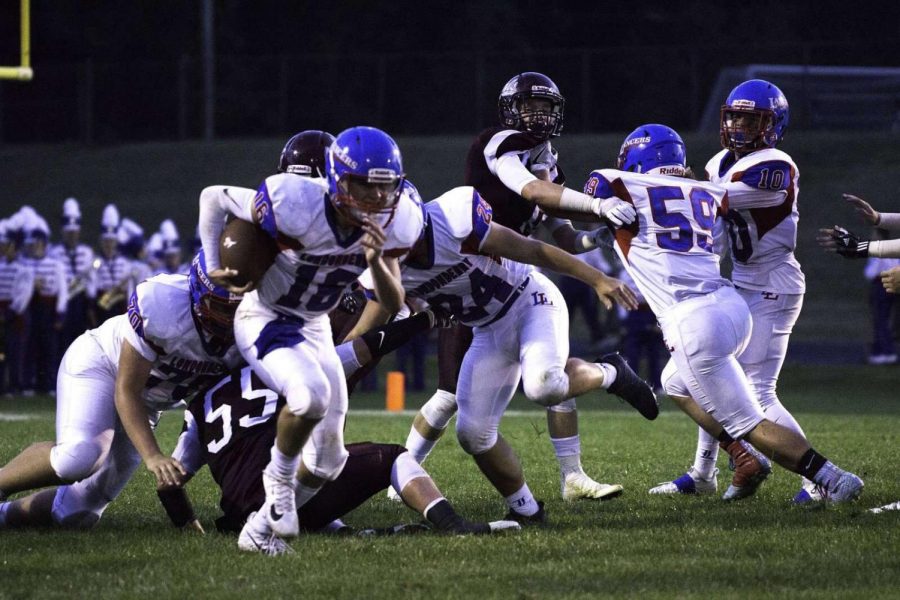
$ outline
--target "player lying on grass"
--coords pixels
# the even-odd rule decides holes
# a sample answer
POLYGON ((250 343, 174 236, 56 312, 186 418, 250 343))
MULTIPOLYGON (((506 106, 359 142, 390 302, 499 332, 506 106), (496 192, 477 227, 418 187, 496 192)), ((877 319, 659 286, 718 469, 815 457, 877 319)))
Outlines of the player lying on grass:
POLYGON ((37 442, 12 459, 0 472, 0 500, 10 494, 51 485, 68 484, 56 489, 44 490, 21 501, 0 504, 0 525, 53 524, 88 528, 97 522, 110 502, 119 495, 142 459, 161 485, 174 483, 184 474, 183 466, 161 452, 152 432, 162 411, 182 401, 190 401, 195 394, 243 362, 233 344, 233 316, 240 297, 209 282, 202 252, 193 259, 190 275, 160 275, 139 283, 129 302, 127 313, 108 319, 104 324, 79 336, 64 354, 57 383, 56 442, 37 442))
MULTIPOLYGON (((260 472, 267 462, 276 431, 276 414, 286 401, 263 385, 249 367, 244 367, 210 388, 201 401, 194 402, 185 413, 185 424, 172 457, 184 464, 191 477, 206 463, 221 491, 220 506, 224 514, 216 520, 217 530, 227 532, 241 532, 238 543, 241 550, 276 555, 290 551, 289 545, 273 534, 265 518, 256 518, 256 510, 263 502, 265 493, 260 472)), ((392 484, 407 504, 426 518, 438 531, 459 534, 486 534, 496 530, 520 528, 516 522, 472 523, 458 515, 427 474, 412 458, 401 445, 363 442, 346 446, 349 457, 339 476, 333 481, 326 483, 317 495, 298 509, 299 526, 303 532, 351 531, 338 519, 392 484)), ((159 496, 175 526, 201 530, 183 486, 159 489, 159 496)), ((353 375, 353 369, 345 367, 347 376, 353 375)), ((388 528, 387 533, 400 528, 388 528)))
MULTIPOLYGON (((895 239, 885 240, 863 240, 843 227, 836 225, 830 229, 819 229, 818 243, 828 251, 835 252, 847 258, 865 258, 869 257, 894 258, 900 257, 900 240, 895 239)), ((865 200, 849 194, 843 194, 844 199, 848 201, 867 224, 890 231, 900 231, 900 213, 883 213, 876 210, 865 200)), ((900 266, 880 273, 885 290, 894 294, 900 293, 900 266)))
MULTIPOLYGON (((518 457, 499 432, 499 423, 521 380, 528 399, 547 407, 601 388, 627 401, 649 420, 658 416, 657 400, 649 385, 640 379, 617 353, 590 362, 569 357, 568 314, 565 301, 550 280, 527 265, 551 269, 588 283, 608 308, 614 301, 631 310, 638 305, 633 292, 620 281, 609 277, 555 247, 522 236, 492 221, 492 209, 472 187, 457 187, 425 205, 426 228, 402 265, 402 283, 410 298, 422 299, 451 313, 460 322, 473 328, 473 341, 464 358, 457 388, 457 438, 464 449, 510 506, 507 518, 528 522, 544 522, 544 510, 528 488, 518 457)), ((370 302, 356 327, 363 331, 387 316, 377 302, 370 302)))
POLYGON ((731 282, 720 275, 719 256, 713 252, 712 233, 717 216, 728 210, 727 190, 720 186, 688 179, 683 141, 675 131, 663 125, 652 124, 640 126, 623 141, 616 168, 593 171, 584 188, 598 198, 618 197, 633 204, 639 217, 632 226, 615 231, 615 250, 657 317, 672 358, 663 375, 666 392, 693 419, 728 448, 744 439, 783 467, 820 485, 824 497, 833 503, 854 500, 862 493, 863 481, 853 473, 841 469, 813 449, 803 434, 768 419, 737 358, 750 340, 752 323, 750 310, 731 282))

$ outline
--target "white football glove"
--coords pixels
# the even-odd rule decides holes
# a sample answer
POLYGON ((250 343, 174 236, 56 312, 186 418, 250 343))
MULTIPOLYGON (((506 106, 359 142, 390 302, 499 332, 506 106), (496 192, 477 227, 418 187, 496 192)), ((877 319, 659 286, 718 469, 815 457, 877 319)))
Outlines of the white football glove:
POLYGON ((593 212, 602 218, 606 218, 616 227, 621 227, 632 223, 636 218, 636 212, 633 205, 613 196, 612 198, 603 199, 595 198, 591 208, 593 212))

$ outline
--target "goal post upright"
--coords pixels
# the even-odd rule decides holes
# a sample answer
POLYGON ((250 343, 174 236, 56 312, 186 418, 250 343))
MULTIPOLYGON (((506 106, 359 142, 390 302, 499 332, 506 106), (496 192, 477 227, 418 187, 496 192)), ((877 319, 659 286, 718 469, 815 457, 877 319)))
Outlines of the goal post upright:
POLYGON ((30 0, 20 0, 20 64, 17 66, 0 66, 0 79, 9 79, 23 81, 30 81, 33 77, 33 72, 30 61, 30 0))

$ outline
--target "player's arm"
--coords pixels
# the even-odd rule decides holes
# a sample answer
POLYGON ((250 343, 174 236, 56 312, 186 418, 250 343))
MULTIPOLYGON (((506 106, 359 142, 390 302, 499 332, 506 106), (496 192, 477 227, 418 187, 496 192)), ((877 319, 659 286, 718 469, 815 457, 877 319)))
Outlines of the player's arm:
POLYGON ((728 196, 729 208, 737 210, 744 209, 775 207, 783 204, 791 193, 794 185, 795 168, 789 163, 782 160, 770 160, 756 163, 734 177, 738 179, 721 184, 727 190, 728 196))
POLYGON ((527 200, 535 203, 545 210, 557 216, 564 215, 558 211, 594 214, 607 219, 617 226, 629 224, 635 220, 636 214, 633 206, 615 197, 605 199, 595 198, 581 192, 538 178, 524 166, 516 152, 509 152, 497 158, 495 170, 497 176, 507 187, 527 200))
POLYGON ((579 254, 593 250, 599 247, 606 228, 602 227, 591 231, 580 230, 573 227, 570 220, 558 218, 553 216, 547 216, 542 223, 551 234, 557 246, 570 254, 579 254))
POLYGON ((251 222, 255 222, 254 199, 257 193, 250 189, 231 186, 211 186, 206 188, 201 192, 199 202, 199 230, 202 246, 204 250, 207 270, 211 272, 220 268, 219 257, 219 241, 229 215, 251 222))
POLYGON ((349 342, 361 337, 365 333, 370 331, 389 322, 393 314, 386 310, 378 301, 371 300, 366 303, 360 316, 356 323, 346 336, 343 342, 349 342))
POLYGON ((549 269, 580 280, 589 285, 594 289, 606 307, 611 308, 613 300, 628 309, 636 309, 638 304, 635 294, 629 287, 619 280, 608 276, 573 257, 560 249, 536 240, 524 237, 515 232, 496 223, 492 223, 490 229, 483 242, 480 251, 485 253, 497 255, 514 261, 549 269))
POLYGON ((857 213, 867 224, 890 230, 896 230, 900 229, 900 213, 882 213, 876 210, 866 201, 856 196, 844 193, 843 197, 854 209, 857 213))
POLYGON ((372 276, 374 291, 379 301, 387 311, 393 314, 401 310, 405 296, 405 292, 402 286, 398 259, 394 257, 383 256, 383 248, 386 238, 383 228, 376 222, 366 218, 362 226, 365 233, 360 242, 364 247, 367 264, 372 276))
POLYGON ((180 462, 188 473, 180 485, 170 486, 157 486, 157 495, 171 521, 177 528, 204 533, 202 525, 196 517, 192 504, 184 486, 188 482, 204 463, 202 445, 197 424, 190 410, 185 410, 185 421, 175 449, 172 454, 172 458, 180 462))
POLYGON ((176 485, 187 474, 180 462, 164 455, 161 451, 152 431, 148 418, 147 409, 142 400, 141 395, 151 371, 153 363, 138 352, 128 340, 123 340, 121 348, 115 387, 115 404, 118 415, 128 436, 148 468, 156 477, 158 485, 176 485))
POLYGON ((819 245, 829 252, 835 252, 846 258, 866 258, 870 257, 887 258, 900 258, 900 239, 884 240, 865 240, 841 226, 836 225, 831 228, 820 229, 817 238, 819 245))

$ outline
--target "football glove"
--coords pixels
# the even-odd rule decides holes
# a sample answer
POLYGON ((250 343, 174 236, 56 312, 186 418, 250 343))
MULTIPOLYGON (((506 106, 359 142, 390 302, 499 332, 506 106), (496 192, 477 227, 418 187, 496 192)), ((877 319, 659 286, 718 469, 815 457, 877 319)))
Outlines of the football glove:
POLYGON ((836 244, 836 252, 841 255, 847 258, 866 258, 869 254, 869 240, 860 240, 859 237, 842 227, 835 225, 832 232, 832 237, 836 244))
POLYGON ((613 196, 612 198, 603 199, 595 198, 591 208, 593 212, 599 216, 608 220, 616 227, 621 227, 632 223, 636 218, 636 212, 633 205, 613 196))

